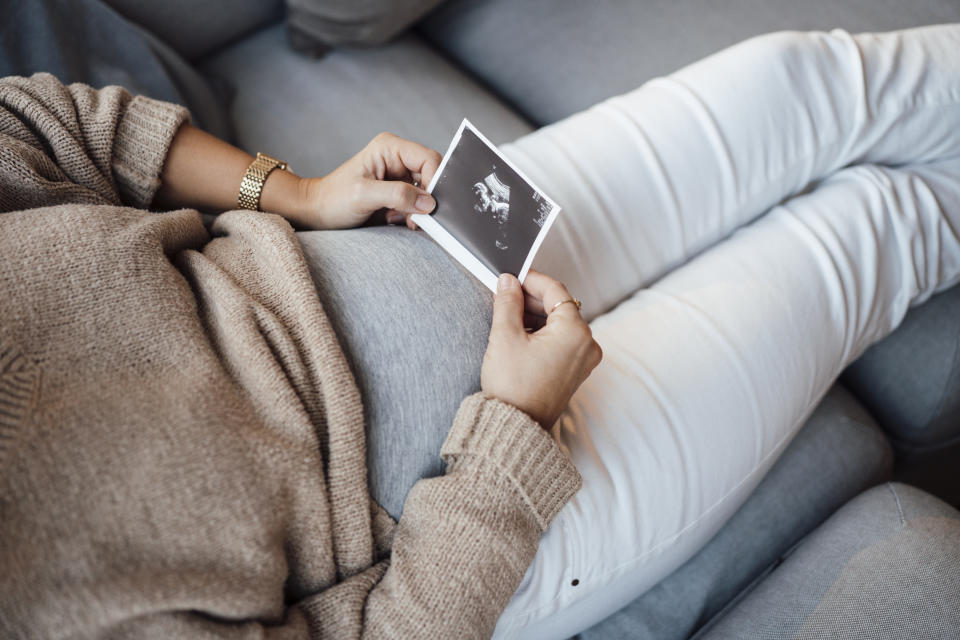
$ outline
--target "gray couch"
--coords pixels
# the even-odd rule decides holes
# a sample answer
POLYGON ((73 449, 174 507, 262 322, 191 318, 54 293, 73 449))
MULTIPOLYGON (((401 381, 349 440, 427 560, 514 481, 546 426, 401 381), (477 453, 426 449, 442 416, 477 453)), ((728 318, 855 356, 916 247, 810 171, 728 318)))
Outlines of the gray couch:
MULTIPOLYGON (((260 150, 285 159, 301 174, 323 175, 358 150, 378 132, 385 129, 443 150, 462 117, 468 116, 495 142, 505 142, 749 36, 773 30, 841 27, 853 31, 881 30, 960 20, 960 4, 953 0, 863 0, 794 2, 790 0, 673 1, 578 0, 450 0, 395 40, 377 48, 331 50, 321 57, 304 56, 288 48, 281 0, 168 1, 108 0, 91 24, 115 20, 107 37, 99 37, 82 17, 62 26, 53 14, 28 28, 46 38, 83 38, 91 57, 121 56, 91 77, 55 55, 35 68, 18 68, 8 52, 18 41, 13 18, 0 30, 7 52, 3 71, 21 73, 56 68, 66 81, 119 82, 158 97, 187 102, 199 124, 251 151, 260 150), (134 71, 152 65, 167 72, 172 82, 149 83, 134 71)), ((960 588, 955 581, 960 572, 960 513, 929 495, 898 485, 883 485, 850 502, 857 495, 892 478, 907 480, 955 504, 960 503, 960 478, 953 468, 960 460, 960 286, 912 311, 902 327, 849 368, 747 503, 705 548, 649 592, 589 630, 569 630, 586 638, 725 638, 802 636, 823 638, 857 618, 856 579, 889 586, 886 591, 912 594, 924 602, 956 604, 951 613, 940 611, 925 637, 960 637, 960 588), (891 550, 904 556, 894 567, 879 561, 891 550), (903 580, 927 589, 904 589, 903 580), (852 566, 865 556, 878 561, 852 566)))

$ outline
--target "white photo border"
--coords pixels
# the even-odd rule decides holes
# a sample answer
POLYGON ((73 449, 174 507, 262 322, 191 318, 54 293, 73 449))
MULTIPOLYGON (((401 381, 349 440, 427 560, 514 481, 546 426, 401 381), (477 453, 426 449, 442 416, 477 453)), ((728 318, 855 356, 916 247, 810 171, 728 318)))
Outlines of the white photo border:
MULTIPOLYGON (((523 283, 535 257, 546 235, 562 208, 537 186, 516 166, 497 149, 468 119, 464 118, 449 146, 436 173, 427 187, 427 191, 432 193, 452 154, 460 141, 464 130, 468 128, 519 176, 541 195, 551 207, 550 212, 531 246, 517 279, 523 283)), ((477 258, 440 224, 434 216, 427 214, 414 214, 410 218, 445 250, 491 290, 495 292, 499 274, 495 274, 477 258)))

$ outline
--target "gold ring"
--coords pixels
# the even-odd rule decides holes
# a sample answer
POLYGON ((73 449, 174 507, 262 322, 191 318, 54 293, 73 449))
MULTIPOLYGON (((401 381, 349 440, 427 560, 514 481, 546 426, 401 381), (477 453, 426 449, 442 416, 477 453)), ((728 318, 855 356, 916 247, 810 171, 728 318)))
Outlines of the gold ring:
POLYGON ((580 300, 576 298, 572 298, 564 300, 558 302, 551 308, 549 313, 551 313, 564 303, 573 303, 577 306, 578 312, 582 309, 582 304, 580 300))

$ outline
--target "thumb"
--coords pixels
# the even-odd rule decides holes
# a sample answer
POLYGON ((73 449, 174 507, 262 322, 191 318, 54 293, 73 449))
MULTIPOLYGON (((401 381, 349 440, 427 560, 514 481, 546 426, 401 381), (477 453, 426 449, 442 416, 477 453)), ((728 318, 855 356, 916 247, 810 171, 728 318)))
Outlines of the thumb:
POLYGON ((432 196, 425 191, 403 181, 393 181, 365 180, 359 196, 359 205, 365 210, 371 212, 381 208, 392 209, 405 213, 430 213, 435 207, 435 201, 432 196))
POLYGON ((525 334, 523 325, 524 297, 520 284, 516 277, 510 274, 502 274, 498 280, 498 289, 494 302, 493 316, 491 332, 508 334, 515 333, 525 334))

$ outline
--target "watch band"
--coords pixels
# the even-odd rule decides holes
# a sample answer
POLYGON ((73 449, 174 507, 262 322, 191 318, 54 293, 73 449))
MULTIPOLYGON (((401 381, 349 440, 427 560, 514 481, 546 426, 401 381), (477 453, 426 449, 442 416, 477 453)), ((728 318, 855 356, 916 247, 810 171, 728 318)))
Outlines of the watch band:
POLYGON ((282 170, 288 169, 287 163, 258 152, 256 158, 248 167, 241 181, 238 197, 238 208, 259 211, 261 193, 265 182, 271 171, 278 168, 282 170))

